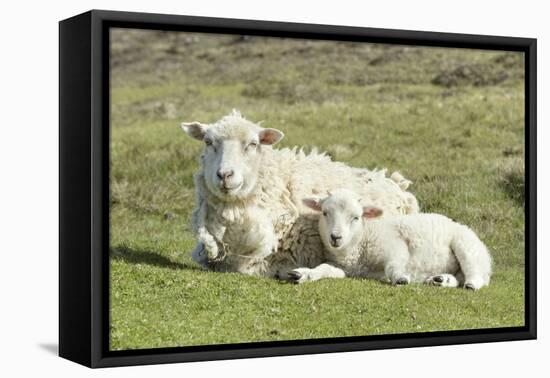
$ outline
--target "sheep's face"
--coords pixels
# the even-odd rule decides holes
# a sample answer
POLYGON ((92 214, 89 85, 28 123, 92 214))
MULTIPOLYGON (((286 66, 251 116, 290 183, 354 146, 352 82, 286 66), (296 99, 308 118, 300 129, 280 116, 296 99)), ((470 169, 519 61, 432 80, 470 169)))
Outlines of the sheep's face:
POLYGON ((335 192, 325 199, 305 199, 304 204, 313 209, 322 213, 319 220, 319 230, 321 238, 326 248, 333 252, 339 252, 343 253, 358 242, 361 238, 362 230, 362 221, 366 219, 379 217, 382 213, 382 209, 372 206, 363 206, 358 196, 349 190, 342 189, 335 192))
POLYGON ((218 197, 226 201, 246 198, 255 188, 261 166, 261 153, 263 148, 269 148, 283 137, 283 133, 274 129, 262 128, 242 118, 239 113, 234 112, 214 124, 207 125, 196 122, 181 124, 186 133, 196 139, 203 141, 205 145, 201 158, 205 181, 209 191, 218 197))

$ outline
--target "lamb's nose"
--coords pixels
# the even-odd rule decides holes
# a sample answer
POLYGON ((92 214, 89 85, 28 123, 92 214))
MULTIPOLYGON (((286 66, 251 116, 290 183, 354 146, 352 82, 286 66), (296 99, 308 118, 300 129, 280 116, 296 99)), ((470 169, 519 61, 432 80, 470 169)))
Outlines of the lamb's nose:
POLYGON ((218 170, 217 173, 218 178, 221 180, 226 180, 232 176, 233 176, 234 172, 233 170, 221 171, 223 170, 218 170))
POLYGON ((342 236, 341 235, 331 234, 330 236, 333 243, 335 243, 342 239, 342 236))

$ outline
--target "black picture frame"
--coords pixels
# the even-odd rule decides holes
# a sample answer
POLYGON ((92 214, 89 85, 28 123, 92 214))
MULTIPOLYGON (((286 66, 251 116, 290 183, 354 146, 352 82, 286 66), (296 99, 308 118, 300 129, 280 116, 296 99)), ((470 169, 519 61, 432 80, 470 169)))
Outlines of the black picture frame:
POLYGON ((59 22, 59 173, 59 213, 59 356, 90 367, 101 367, 289 355, 503 341, 536 339, 536 311, 536 39, 479 35, 458 34, 290 23, 93 10, 59 22), (109 281, 109 103, 109 31, 112 27, 269 36, 372 42, 392 44, 520 51, 525 53, 525 170, 526 174, 525 271, 525 326, 521 327, 406 334, 272 342, 116 351, 108 351, 109 313, 108 285, 109 281))

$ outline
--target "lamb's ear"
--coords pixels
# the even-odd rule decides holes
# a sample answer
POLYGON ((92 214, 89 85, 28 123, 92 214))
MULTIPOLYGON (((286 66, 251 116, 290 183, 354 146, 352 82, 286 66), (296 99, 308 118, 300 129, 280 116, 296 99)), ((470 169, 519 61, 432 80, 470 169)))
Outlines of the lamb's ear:
POLYGON ((206 130, 209 126, 208 124, 204 124, 197 122, 184 123, 181 124, 181 126, 182 130, 190 136, 195 139, 202 141, 204 138, 206 130))
POLYGON ((259 142, 264 145, 273 145, 279 142, 284 136, 284 134, 280 131, 276 129, 268 128, 263 128, 259 133, 259 142))
POLYGON ((366 218, 376 218, 382 215, 383 214, 383 210, 380 208, 373 206, 367 206, 363 207, 363 217, 366 218))
POLYGON ((322 211, 321 200, 317 198, 306 198, 302 199, 303 204, 312 209, 316 211, 322 211))

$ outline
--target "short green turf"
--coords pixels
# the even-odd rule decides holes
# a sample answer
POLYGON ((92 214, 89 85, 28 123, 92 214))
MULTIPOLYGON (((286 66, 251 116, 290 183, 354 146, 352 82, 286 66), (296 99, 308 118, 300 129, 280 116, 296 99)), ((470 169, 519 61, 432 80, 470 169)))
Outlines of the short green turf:
POLYGON ((110 349, 118 350, 233 343, 523 326, 524 320, 524 67, 523 53, 263 38, 115 29, 111 32, 110 323, 110 349), (495 262, 491 285, 477 292, 420 285, 394 287, 381 282, 357 279, 323 280, 298 286, 234 273, 215 273, 202 270, 189 257, 195 243, 190 230, 190 214, 194 205, 193 174, 202 145, 186 136, 178 125, 183 121, 213 122, 237 107, 247 118, 286 132, 280 147, 297 145, 325 149, 333 158, 357 167, 396 169, 415 183, 410 187, 424 211, 441 213, 472 227, 491 250, 495 262))

